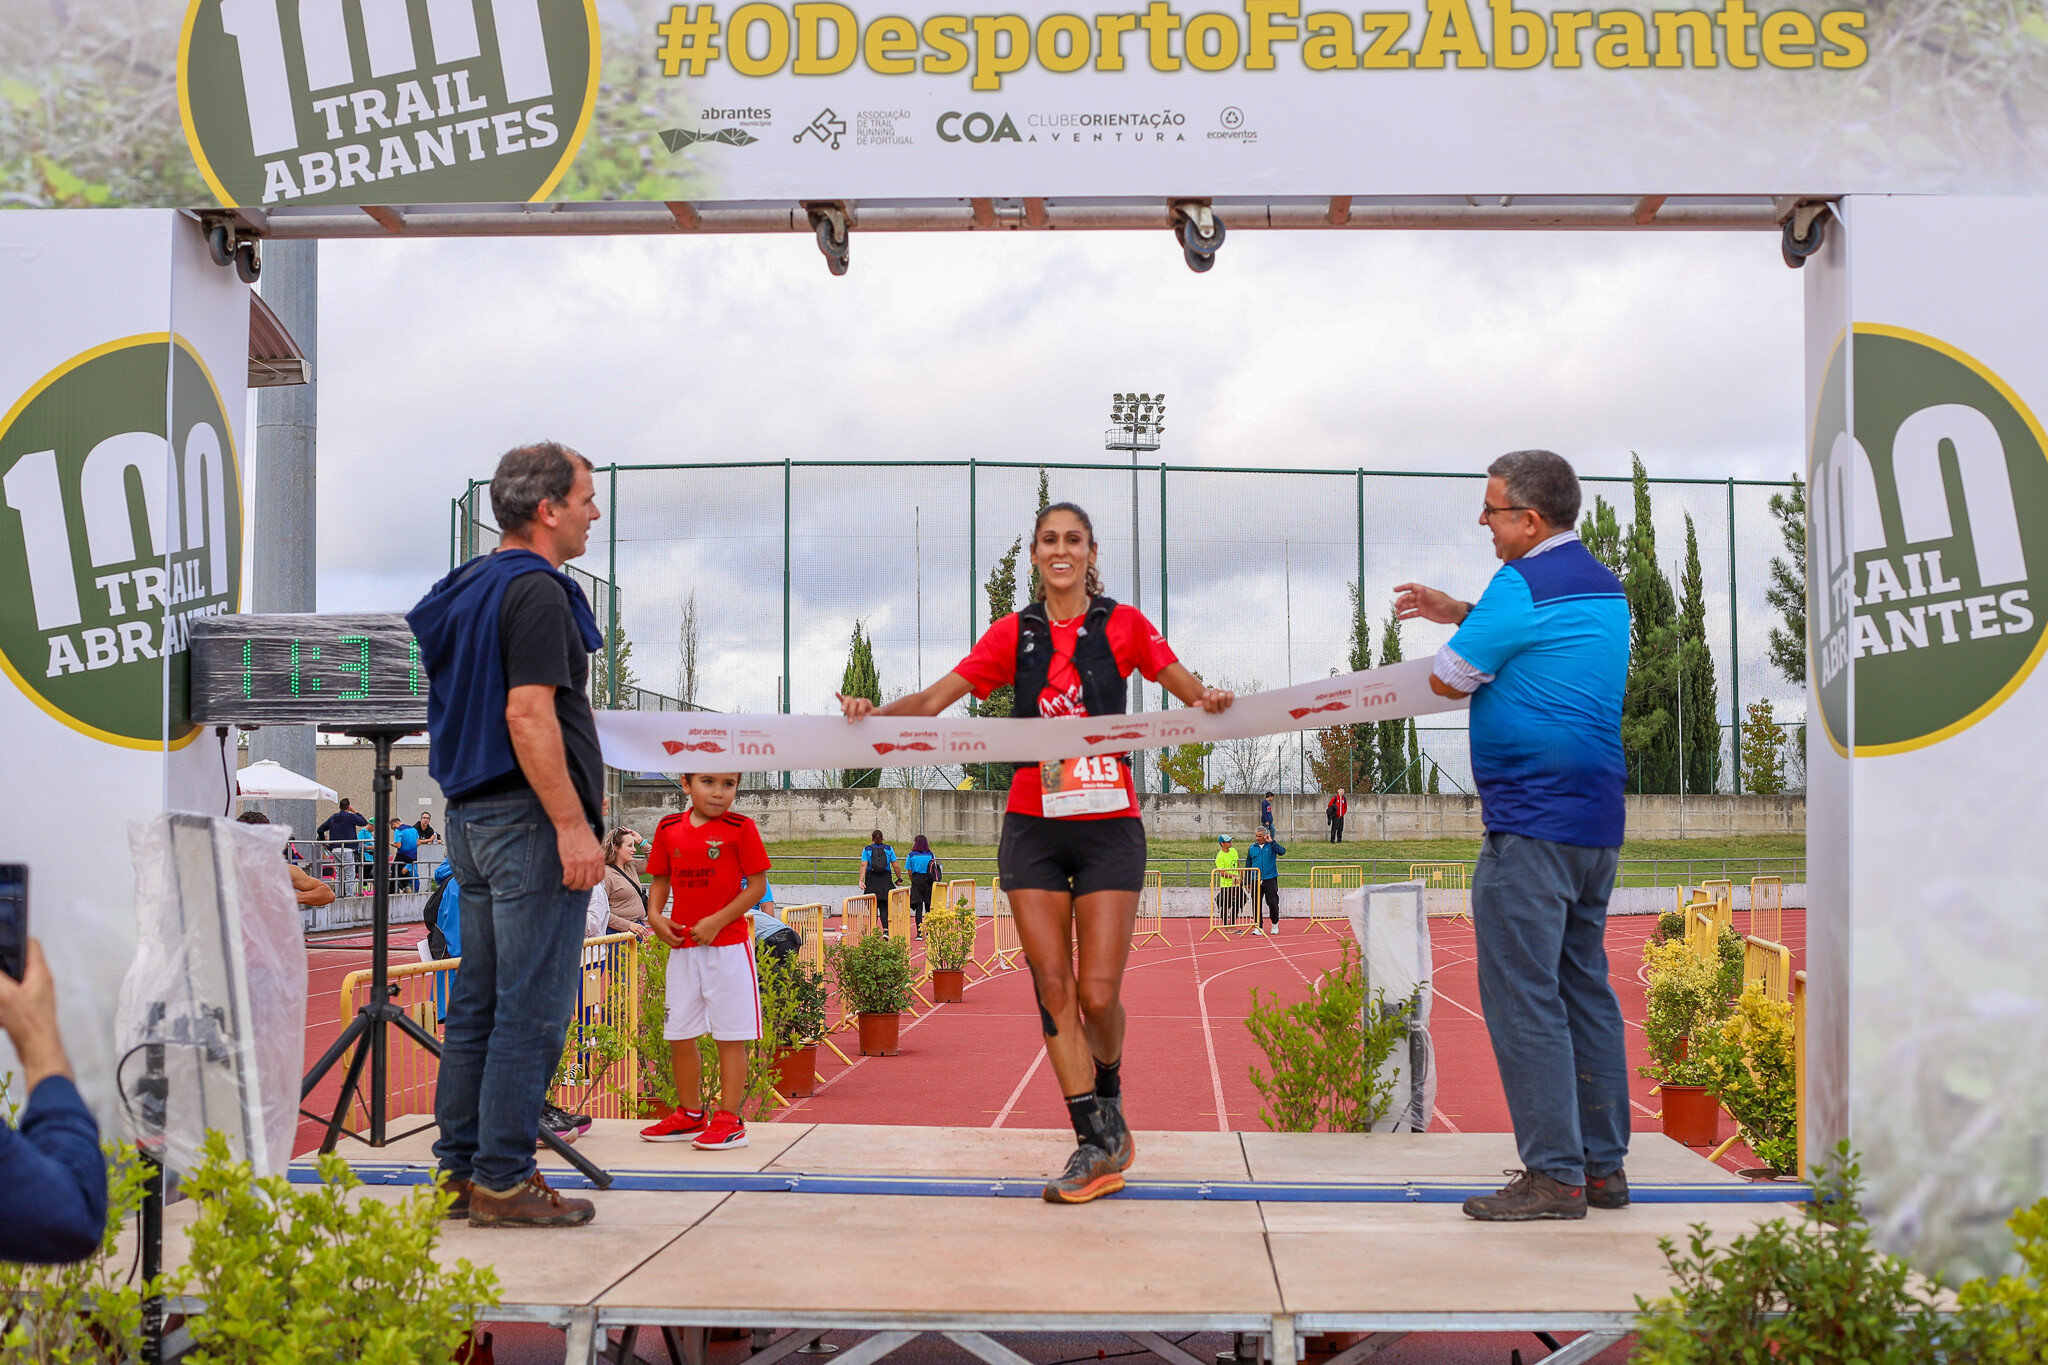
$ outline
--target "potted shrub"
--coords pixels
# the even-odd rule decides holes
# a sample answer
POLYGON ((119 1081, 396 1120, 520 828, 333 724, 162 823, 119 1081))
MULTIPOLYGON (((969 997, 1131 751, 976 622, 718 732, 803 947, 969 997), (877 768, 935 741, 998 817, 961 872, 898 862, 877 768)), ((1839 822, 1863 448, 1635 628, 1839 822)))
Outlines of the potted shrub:
POLYGON ((1690 1049, 1716 1102, 1734 1116, 1743 1139, 1772 1176, 1796 1173, 1798 1167, 1795 1050, 1791 1004, 1770 999, 1761 981, 1743 992, 1732 1015, 1706 1028, 1690 1049))
POLYGON ((774 1062, 778 1074, 777 1089, 787 1098, 810 1096, 815 1090, 817 1045, 825 1029, 826 991, 823 972, 799 956, 767 956, 761 961, 760 980, 764 1028, 774 1050, 774 1062))
POLYGON ((924 928, 926 947, 931 969, 935 1003, 958 1003, 964 1000, 964 967, 972 951, 975 929, 974 911, 966 898, 960 897, 951 905, 940 904, 927 913, 924 928))
POLYGON ((831 962, 844 1006, 859 1016, 860 1051, 866 1056, 897 1055, 900 1013, 907 1008, 912 994, 908 938, 869 933, 835 947, 831 962))
POLYGON ((1722 964, 1704 962, 1680 939, 1646 945, 1644 956, 1648 984, 1645 1034, 1652 1061, 1641 1073, 1659 1083, 1665 1132, 1675 1140, 1690 1146, 1711 1146, 1718 1139, 1719 1103, 1709 1090, 1711 1077, 1691 1042, 1711 1029, 1726 1010, 1722 964))

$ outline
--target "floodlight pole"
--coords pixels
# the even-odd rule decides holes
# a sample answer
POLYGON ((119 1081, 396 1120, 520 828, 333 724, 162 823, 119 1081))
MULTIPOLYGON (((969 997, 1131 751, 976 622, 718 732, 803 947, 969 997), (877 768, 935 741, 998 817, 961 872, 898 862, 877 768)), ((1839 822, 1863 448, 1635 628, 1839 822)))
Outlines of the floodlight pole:
MULTIPOLYGON (((1132 484, 1131 507, 1133 568, 1132 607, 1142 610, 1142 562, 1141 551, 1138 452, 1142 449, 1159 449, 1164 400, 1162 393, 1153 408, 1151 396, 1125 398, 1119 394, 1112 410, 1112 426, 1105 434, 1105 448, 1130 452, 1132 484)), ((1142 751, 1134 750, 1130 756, 1134 790, 1142 795, 1144 789, 1142 751)), ((1134 675, 1129 684, 1137 712, 1144 709, 1142 679, 1134 675)), ((1164 520, 1164 467, 1162 463, 1162 529, 1164 520)))

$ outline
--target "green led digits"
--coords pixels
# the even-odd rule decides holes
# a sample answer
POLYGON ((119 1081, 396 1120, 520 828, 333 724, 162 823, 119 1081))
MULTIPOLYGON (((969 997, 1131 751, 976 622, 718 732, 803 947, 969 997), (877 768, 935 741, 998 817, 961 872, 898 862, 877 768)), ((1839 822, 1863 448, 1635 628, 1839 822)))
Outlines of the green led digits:
POLYGON ((368 684, 370 665, 370 642, 368 636, 343 636, 337 642, 343 646, 354 645, 358 647, 358 663, 337 665, 338 671, 358 673, 357 688, 337 694, 339 700, 361 700, 371 696, 368 684))
POLYGON ((408 679, 411 695, 418 696, 421 692, 420 646, 416 638, 408 638, 408 679))
POLYGON ((241 684, 243 698, 253 697, 253 639, 244 639, 242 646, 242 661, 241 684))
POLYGON ((295 697, 301 694, 300 680, 301 664, 301 642, 295 638, 291 644, 291 665, 290 680, 291 692, 295 697))

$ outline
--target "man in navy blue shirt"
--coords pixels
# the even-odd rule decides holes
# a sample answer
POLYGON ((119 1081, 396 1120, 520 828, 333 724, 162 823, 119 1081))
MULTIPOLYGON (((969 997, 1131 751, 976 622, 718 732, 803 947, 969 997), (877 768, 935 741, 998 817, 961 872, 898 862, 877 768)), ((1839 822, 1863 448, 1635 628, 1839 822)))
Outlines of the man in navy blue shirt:
POLYGON ((1480 523, 1489 527, 1501 565, 1476 604, 1413 582, 1397 586, 1396 614, 1459 627, 1434 660, 1431 684, 1440 696, 1470 696, 1471 761, 1487 829, 1472 883, 1480 996, 1525 1168, 1499 1193, 1466 1200, 1464 1210, 1475 1219, 1505 1221, 1585 1217, 1587 1207, 1622 1208, 1629 1202, 1624 1165, 1630 1128, 1623 1020, 1609 977, 1604 931, 1624 821, 1620 717, 1629 659, 1630 614, 1620 581, 1577 540, 1580 485, 1570 465, 1554 452, 1511 452, 1491 464, 1480 523))
POLYGON ((37 940, 30 939, 24 978, 19 983, 0 972, 0 1022, 19 1056, 27 1102, 17 1131, 0 1118, 0 1189, 7 1190, 0 1225, 0 1261, 60 1264, 81 1261, 99 1249, 105 1230, 107 1202, 106 1174, 96 1123, 77 1092, 58 1031, 54 983, 37 940))
POLYGON ((500 547, 448 574, 408 615, 429 674, 430 772, 447 798, 447 857, 460 888, 461 967, 450 990, 435 1105, 439 1167, 457 1198, 452 1212, 478 1226, 556 1227, 588 1223, 595 1214, 591 1201, 564 1197, 547 1187, 534 1162, 534 1141, 574 1004, 590 891, 604 875, 597 833, 602 797, 602 762, 587 690, 589 656, 602 642, 588 602, 560 565, 581 555, 598 514, 589 460, 559 444, 544 442, 505 453, 491 483, 492 507, 503 535, 500 547))

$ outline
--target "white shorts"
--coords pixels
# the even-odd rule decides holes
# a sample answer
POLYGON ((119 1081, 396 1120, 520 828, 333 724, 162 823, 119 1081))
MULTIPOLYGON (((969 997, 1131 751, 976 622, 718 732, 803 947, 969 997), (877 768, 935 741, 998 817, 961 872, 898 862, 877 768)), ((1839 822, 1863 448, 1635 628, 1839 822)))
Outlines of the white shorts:
POLYGON ((708 1033, 718 1041, 751 1041, 761 1037, 762 1023, 752 937, 743 943, 724 945, 694 945, 670 951, 666 977, 664 1038, 671 1041, 697 1038, 708 1033))

